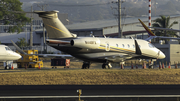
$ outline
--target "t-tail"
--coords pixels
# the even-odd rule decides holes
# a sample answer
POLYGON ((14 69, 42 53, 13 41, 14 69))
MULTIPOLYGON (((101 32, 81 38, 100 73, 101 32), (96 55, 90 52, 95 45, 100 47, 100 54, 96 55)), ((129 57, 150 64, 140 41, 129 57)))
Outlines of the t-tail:
POLYGON ((51 38, 70 38, 74 36, 69 32, 69 31, 62 23, 58 18, 58 14, 56 14, 60 11, 35 11, 34 13, 38 14, 43 20, 44 25, 48 34, 48 37, 51 38))

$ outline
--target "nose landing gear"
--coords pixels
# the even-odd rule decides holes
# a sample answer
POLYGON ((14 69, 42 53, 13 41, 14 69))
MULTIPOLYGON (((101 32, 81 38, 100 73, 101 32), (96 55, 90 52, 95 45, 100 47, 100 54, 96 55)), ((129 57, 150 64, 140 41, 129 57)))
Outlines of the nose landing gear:
POLYGON ((111 63, 103 63, 102 68, 103 69, 111 69, 112 68, 111 63))

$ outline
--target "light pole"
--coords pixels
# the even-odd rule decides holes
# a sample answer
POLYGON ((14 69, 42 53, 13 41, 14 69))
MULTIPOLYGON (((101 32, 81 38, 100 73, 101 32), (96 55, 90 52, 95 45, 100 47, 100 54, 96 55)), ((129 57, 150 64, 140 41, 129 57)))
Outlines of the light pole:
POLYGON ((121 27, 122 29, 121 24, 121 0, 118 0, 118 37, 121 38, 122 38, 123 34, 122 36, 122 31, 121 27))
MULTIPOLYGON (((31 13, 31 24, 30 37, 30 49, 32 49, 33 45, 33 13, 31 13)), ((33 6, 31 6, 31 12, 33 12, 33 6)))

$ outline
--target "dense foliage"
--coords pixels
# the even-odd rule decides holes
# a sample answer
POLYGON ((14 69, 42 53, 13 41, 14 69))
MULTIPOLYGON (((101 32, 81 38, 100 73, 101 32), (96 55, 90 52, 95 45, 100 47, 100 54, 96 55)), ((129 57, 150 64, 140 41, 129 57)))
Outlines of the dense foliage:
POLYGON ((0 16, 1 24, 8 25, 12 25, 9 28, 8 32, 19 32, 17 33, 21 32, 23 25, 25 25, 28 21, 29 23, 30 19, 26 17, 25 18, 25 13, 16 13, 13 11, 22 11, 21 7, 22 5, 22 3, 18 0, 0 0, 0 16))
MULTIPOLYGON (((153 27, 157 27, 166 28, 170 29, 174 24, 179 24, 177 23, 179 22, 175 21, 170 24, 170 16, 167 17, 162 15, 161 14, 160 18, 155 19, 155 23, 152 24, 153 27)), ((171 37, 177 36, 176 33, 177 32, 169 31, 161 30, 157 30, 155 34, 158 36, 173 36, 171 37)))
POLYGON ((27 47, 28 45, 28 43, 27 43, 25 38, 17 38, 20 40, 15 43, 21 48, 27 47))

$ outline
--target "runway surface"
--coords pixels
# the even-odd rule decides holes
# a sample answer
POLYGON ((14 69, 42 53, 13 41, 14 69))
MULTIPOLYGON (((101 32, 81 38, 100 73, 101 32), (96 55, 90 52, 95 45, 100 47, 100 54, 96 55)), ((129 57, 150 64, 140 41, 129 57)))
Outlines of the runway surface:
POLYGON ((164 95, 174 96, 178 97, 180 94, 180 85, 38 85, 34 86, 28 85, 8 86, 4 85, 6 86, 0 86, 0 97, 5 96, 77 96, 77 91, 78 89, 82 89, 82 96, 106 96, 104 95, 111 96, 129 96, 127 97, 133 96, 131 97, 140 96, 144 96, 144 97, 148 95, 148 96, 155 95, 161 95, 165 97, 164 95))
POLYGON ((80 89, 82 90, 81 100, 84 101, 179 101, 180 95, 180 85, 17 85, 11 86, 4 85, 0 86, 0 100, 3 101, 78 101, 78 95, 77 90, 80 89))

